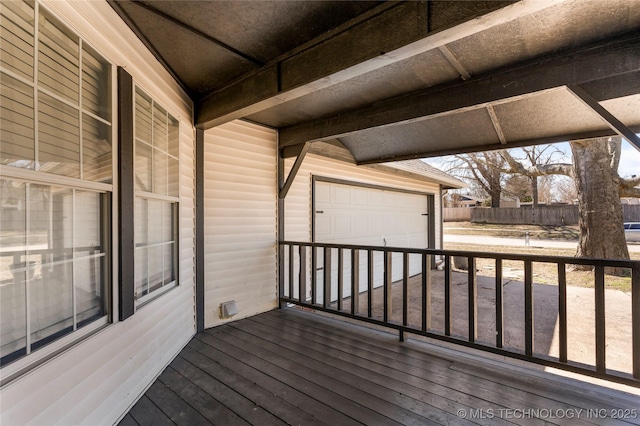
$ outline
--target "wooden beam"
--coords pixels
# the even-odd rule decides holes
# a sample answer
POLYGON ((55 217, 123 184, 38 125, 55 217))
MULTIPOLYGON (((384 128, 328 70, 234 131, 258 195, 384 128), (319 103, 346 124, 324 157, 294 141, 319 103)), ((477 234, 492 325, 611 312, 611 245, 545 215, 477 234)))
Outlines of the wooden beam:
MULTIPOLYGON (((252 63, 253 65, 260 66, 265 65, 261 61, 237 49, 236 49, 220 40, 200 31, 188 24, 183 22, 180 20, 161 11, 149 4, 137 1, 130 1, 129 4, 143 8, 157 16, 178 26, 190 32, 199 37, 209 41, 210 42, 233 54, 242 59, 252 63)), ((113 4, 118 3, 113 1, 109 2, 113 4)))
POLYGON ((238 118, 244 117, 348 80, 480 32, 557 5, 555 1, 544 0, 528 1, 524 0, 506 6, 500 2, 486 2, 483 10, 470 10, 461 2, 443 2, 442 6, 428 12, 428 2, 385 2, 366 15, 366 19, 358 17, 342 26, 339 31, 334 31, 328 36, 323 36, 306 44, 303 49, 297 49, 288 56, 277 60, 210 94, 196 104, 195 122, 197 127, 207 129, 238 118), (429 32, 428 20, 442 21, 444 26, 429 32), (456 22, 448 22, 445 16, 456 16, 456 22), (439 19, 434 13, 444 17, 439 19), (475 19, 480 14, 483 19, 475 19))
POLYGON ((503 131, 496 113, 492 105, 487 105, 486 108, 491 120, 493 126, 499 139, 501 144, 506 144, 507 142, 503 131))
POLYGON ((439 47, 440 52, 444 55, 447 60, 458 72, 463 80, 469 80, 471 77, 470 73, 466 69, 454 55, 449 49, 446 45, 444 45, 439 47))
MULTIPOLYGON (((482 145, 467 147, 446 148, 433 151, 420 152, 415 154, 392 156, 381 159, 375 158, 358 161, 356 165, 367 165, 378 164, 382 162, 390 162, 422 158, 438 157, 440 156, 460 154, 462 152, 468 153, 473 152, 481 152, 494 150, 505 149, 505 144, 497 143, 499 144, 482 145)), ((557 136, 523 140, 512 142, 508 142, 507 148, 525 147, 533 145, 550 144, 575 140, 587 139, 614 136, 616 132, 609 129, 600 130, 558 135, 557 136)), ((631 129, 640 132, 640 127, 635 127, 631 129)))
POLYGON ((279 191, 279 199, 284 200, 289 190, 306 155, 309 150, 311 143, 305 143, 303 146, 290 171, 285 182, 282 185, 279 191))
POLYGON ((422 120, 430 116, 471 108, 484 107, 488 104, 514 98, 527 96, 540 91, 561 88, 568 85, 580 85, 589 92, 592 85, 597 89, 596 101, 638 93, 638 83, 623 86, 607 84, 607 79, 619 84, 622 75, 627 81, 640 80, 640 34, 631 34, 626 37, 603 41, 550 55, 473 78, 467 81, 418 91, 350 111, 280 129, 280 148, 310 141, 340 138, 363 130, 422 120))
POLYGON ((581 87, 576 85, 567 86, 567 90, 585 105, 602 118, 603 121, 613 130, 632 144, 636 149, 640 151, 640 138, 629 128, 621 122, 607 110, 599 104, 597 100, 581 87))

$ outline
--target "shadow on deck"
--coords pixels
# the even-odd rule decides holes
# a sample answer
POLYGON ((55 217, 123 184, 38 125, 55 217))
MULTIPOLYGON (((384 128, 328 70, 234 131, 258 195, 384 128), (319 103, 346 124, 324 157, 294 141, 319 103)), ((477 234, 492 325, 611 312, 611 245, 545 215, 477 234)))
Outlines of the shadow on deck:
POLYGON ((568 424, 640 424, 640 401, 637 396, 566 379, 558 380, 548 373, 528 372, 516 367, 507 368, 494 361, 461 357, 443 357, 446 350, 439 352, 426 343, 412 340, 400 344, 396 335, 296 309, 282 309, 234 322, 197 334, 122 420, 119 425, 206 424, 228 425, 243 424, 263 425, 286 424, 309 425, 393 424, 416 425, 441 424, 568 424))

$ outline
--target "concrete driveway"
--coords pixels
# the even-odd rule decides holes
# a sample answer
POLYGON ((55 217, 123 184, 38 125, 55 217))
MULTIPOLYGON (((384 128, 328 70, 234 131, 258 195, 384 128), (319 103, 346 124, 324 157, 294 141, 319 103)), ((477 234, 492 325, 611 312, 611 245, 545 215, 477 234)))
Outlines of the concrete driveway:
MULTIPOLYGON (((593 289, 568 286, 567 291, 568 321, 568 360, 595 366, 595 298, 593 289)), ((631 373, 631 295, 617 290, 605 290, 606 316, 606 364, 608 369, 631 373)), ((534 284, 534 350, 536 354, 557 358, 559 354, 558 289, 557 285, 534 284)), ((524 283, 504 278, 502 285, 504 297, 504 338, 505 348, 524 353, 524 283)), ((495 279, 477 275, 477 325, 478 343, 495 346, 496 327, 495 310, 495 279)), ((451 294, 452 334, 466 340, 468 335, 468 311, 467 274, 463 272, 453 272, 451 294)), ((431 320, 430 331, 444 335, 444 271, 432 271, 431 320)), ((409 325, 420 328, 422 323, 421 274, 409 279, 409 325)), ((393 302, 392 320, 402 323, 402 282, 395 282, 392 287, 393 302)), ((373 295, 373 317, 383 319, 383 288, 376 288, 373 295)), ((366 314, 367 297, 365 292, 360 297, 360 312, 366 314)))

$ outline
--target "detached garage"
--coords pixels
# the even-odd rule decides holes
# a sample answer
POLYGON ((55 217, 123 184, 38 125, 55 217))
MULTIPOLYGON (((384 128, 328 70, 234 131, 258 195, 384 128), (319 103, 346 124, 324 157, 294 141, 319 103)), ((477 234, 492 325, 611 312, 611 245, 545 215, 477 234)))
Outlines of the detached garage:
MULTIPOLYGON (((419 160, 412 160, 381 165, 359 166, 340 147, 316 142, 304 158, 286 197, 284 209, 285 234, 280 240, 288 240, 359 245, 420 248, 442 248, 441 194, 443 189, 460 188, 464 186, 462 182, 419 160)), ((376 253, 374 260, 374 285, 379 287, 382 283, 383 253, 376 253)), ((402 272, 402 258, 393 258, 393 280, 400 279, 402 272)), ((316 267, 316 278, 320 283, 324 272, 321 252, 316 267)), ((410 260, 410 274, 418 274, 421 269, 421 264, 410 260)), ((367 278, 363 273, 360 277, 360 290, 366 290, 367 278)), ((294 163, 294 158, 285 161, 285 172, 289 173, 294 163)), ((367 258, 361 257, 361 270, 366 270, 367 258)), ((344 267, 344 276, 350 276, 350 268, 344 267)), ((332 275, 337 276, 337 268, 334 264, 332 275)), ((338 289, 333 289, 332 294, 334 298, 338 289)), ((350 296, 346 288, 344 296, 350 296)), ((351 264, 347 257, 345 265, 351 264)))

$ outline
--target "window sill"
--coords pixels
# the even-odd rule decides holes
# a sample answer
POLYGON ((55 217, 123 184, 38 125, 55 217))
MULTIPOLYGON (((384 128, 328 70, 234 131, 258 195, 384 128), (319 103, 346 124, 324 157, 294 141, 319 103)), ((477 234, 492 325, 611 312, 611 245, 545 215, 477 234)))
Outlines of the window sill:
POLYGON ((109 325, 107 315, 101 318, 37 350, 14 361, 0 369, 0 388, 1 388, 23 375, 36 368, 65 351, 71 348, 90 336, 101 330, 109 325))

